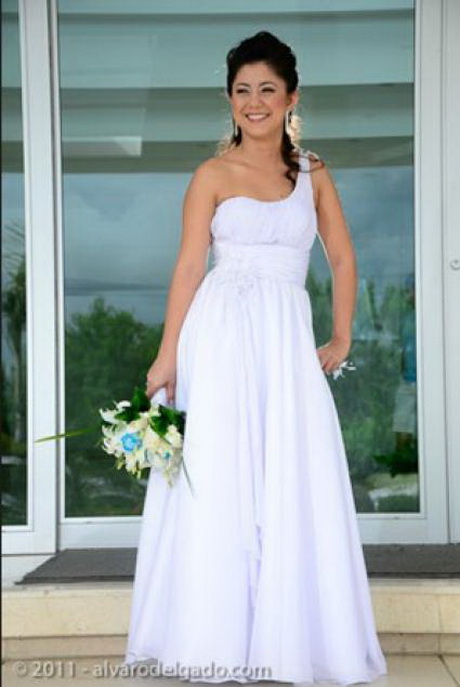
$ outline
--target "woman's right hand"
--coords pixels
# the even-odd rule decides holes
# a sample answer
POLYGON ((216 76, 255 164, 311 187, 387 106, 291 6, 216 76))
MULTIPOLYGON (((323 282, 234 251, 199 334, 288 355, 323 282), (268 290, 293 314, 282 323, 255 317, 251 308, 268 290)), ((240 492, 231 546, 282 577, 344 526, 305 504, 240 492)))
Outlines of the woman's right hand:
POLYGON ((146 388, 146 394, 150 399, 160 388, 165 387, 167 402, 173 406, 175 402, 176 372, 176 363, 175 358, 162 356, 158 356, 152 364, 147 373, 146 388))

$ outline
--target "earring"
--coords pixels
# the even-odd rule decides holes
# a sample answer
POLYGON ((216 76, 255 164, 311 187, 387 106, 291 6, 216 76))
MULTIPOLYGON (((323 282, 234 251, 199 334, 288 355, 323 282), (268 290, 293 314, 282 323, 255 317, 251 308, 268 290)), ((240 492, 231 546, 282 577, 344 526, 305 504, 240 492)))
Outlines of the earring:
POLYGON ((235 120, 233 118, 234 128, 234 137, 236 138, 238 135, 238 126, 235 120))
POLYGON ((285 131, 288 132, 288 130, 290 122, 291 115, 291 111, 287 110, 286 109, 285 116, 285 131))

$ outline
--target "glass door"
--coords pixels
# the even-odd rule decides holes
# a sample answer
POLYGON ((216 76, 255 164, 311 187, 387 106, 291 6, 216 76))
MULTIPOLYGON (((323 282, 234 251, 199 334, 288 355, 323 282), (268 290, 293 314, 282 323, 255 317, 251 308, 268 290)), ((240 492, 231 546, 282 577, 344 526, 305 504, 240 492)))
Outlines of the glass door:
MULTIPOLYGON (((430 437, 441 437, 442 425, 429 414, 430 403, 444 392, 436 375, 443 360, 428 361, 421 341, 429 341, 433 311, 442 295, 426 281, 440 266, 428 262, 438 249, 438 239, 427 230, 428 200, 417 198, 432 172, 436 125, 433 105, 428 102, 425 83, 433 77, 426 57, 431 54, 430 22, 439 21, 439 3, 417 15, 413 0, 396 0, 389 5, 373 0, 357 13, 353 2, 332 2, 319 13, 308 3, 257 0, 195 6, 182 2, 108 1, 103 4, 57 0, 62 161, 63 237, 63 352, 61 422, 70 429, 91 424, 99 407, 113 399, 122 399, 143 379, 160 342, 170 276, 180 240, 182 197, 193 169, 215 151, 217 141, 227 132, 231 119, 224 98, 225 54, 232 45, 264 27, 294 45, 301 77, 301 115, 304 121, 302 145, 324 157, 336 181, 357 250, 360 282, 352 352, 358 370, 331 384, 340 416, 364 541, 442 541, 446 535, 445 480, 431 476, 445 473, 445 454, 434 449, 430 437), (421 107, 433 114, 420 129, 421 107)), ((146 486, 113 469, 113 462, 88 438, 67 440, 61 473, 61 546, 134 545, 146 486)), ((306 286, 312 297, 318 346, 331 335, 331 275, 321 247, 317 242, 306 286)), ((427 190, 432 208, 438 189, 427 190)))

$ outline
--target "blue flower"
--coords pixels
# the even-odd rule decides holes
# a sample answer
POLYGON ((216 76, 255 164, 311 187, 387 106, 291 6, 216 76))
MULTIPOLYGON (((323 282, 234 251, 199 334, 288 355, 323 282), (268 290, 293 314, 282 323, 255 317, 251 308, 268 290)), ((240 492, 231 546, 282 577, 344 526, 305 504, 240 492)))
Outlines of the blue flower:
POLYGON ((125 433, 121 438, 121 442, 125 452, 130 453, 139 448, 142 444, 140 436, 136 433, 125 433))

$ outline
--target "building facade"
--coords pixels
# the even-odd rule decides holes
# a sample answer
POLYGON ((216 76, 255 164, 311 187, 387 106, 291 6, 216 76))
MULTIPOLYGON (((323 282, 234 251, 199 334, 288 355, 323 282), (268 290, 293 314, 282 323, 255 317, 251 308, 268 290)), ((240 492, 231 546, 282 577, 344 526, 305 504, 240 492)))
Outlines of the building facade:
MULTIPOLYGON (((326 161, 337 185, 358 257, 359 289, 351 354, 356 370, 330 384, 339 410, 363 541, 367 543, 444 543, 460 541, 460 311, 460 218, 459 65, 460 3, 456 0, 240 0, 194 4, 187 0, 5 0, 2 7, 2 288, 2 427, 3 533, 5 553, 52 553, 64 548, 136 545, 146 483, 123 475, 96 443, 97 433, 37 444, 38 438, 98 423, 98 408, 125 397, 143 380, 160 341, 170 277, 180 240, 182 197, 194 168, 214 152, 231 124, 225 96, 225 52, 245 37, 265 28, 289 43, 296 53, 301 81, 298 114, 303 118, 302 147, 316 152, 326 161)), ((312 300, 317 346, 325 342, 331 333, 331 274, 319 238, 314 249, 306 285, 312 300)))

